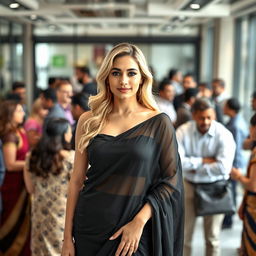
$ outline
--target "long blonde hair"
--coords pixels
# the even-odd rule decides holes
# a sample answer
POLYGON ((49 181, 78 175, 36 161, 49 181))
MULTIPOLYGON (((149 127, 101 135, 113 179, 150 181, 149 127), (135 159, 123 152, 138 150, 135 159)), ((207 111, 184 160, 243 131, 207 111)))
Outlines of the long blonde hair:
POLYGON ((108 77, 113 66, 114 59, 124 56, 130 56, 134 58, 138 65, 141 73, 143 83, 141 84, 137 93, 137 99, 140 104, 149 109, 154 110, 158 110, 158 108, 153 97, 152 92, 152 86, 153 78, 151 74, 147 65, 146 60, 141 50, 137 46, 127 43, 122 43, 115 46, 107 55, 104 59, 102 64, 97 75, 96 79, 98 87, 98 94, 89 98, 89 106, 91 110, 92 115, 82 126, 83 133, 80 140, 78 145, 78 149, 82 152, 88 145, 89 141, 99 133, 102 129, 106 123, 108 115, 110 114, 113 108, 113 95, 110 90, 107 84, 108 77))

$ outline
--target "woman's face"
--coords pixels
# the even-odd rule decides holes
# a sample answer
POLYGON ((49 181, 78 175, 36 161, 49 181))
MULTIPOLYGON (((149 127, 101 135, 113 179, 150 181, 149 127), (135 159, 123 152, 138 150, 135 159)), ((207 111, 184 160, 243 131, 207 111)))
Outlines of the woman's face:
POLYGON ((250 137, 251 139, 256 141, 256 125, 254 126, 250 126, 250 137))
POLYGON ((110 90, 114 96, 115 97, 121 99, 126 99, 132 97, 136 97, 137 92, 141 83, 142 83, 142 78, 140 70, 138 65, 136 61, 130 56, 124 56, 122 57, 116 58, 114 62, 113 61, 113 66, 108 77, 109 87, 110 85, 110 90))
POLYGON ((67 132, 64 134, 65 141, 68 143, 70 143, 72 138, 72 130, 70 125, 69 124, 67 132))
POLYGON ((44 107, 41 107, 38 112, 38 114, 40 117, 40 118, 44 119, 47 115, 49 111, 48 110, 43 108, 44 107))
POLYGON ((22 124, 23 120, 24 120, 24 116, 25 114, 23 109, 21 105, 19 103, 16 107, 16 108, 13 114, 12 122, 16 125, 22 124))

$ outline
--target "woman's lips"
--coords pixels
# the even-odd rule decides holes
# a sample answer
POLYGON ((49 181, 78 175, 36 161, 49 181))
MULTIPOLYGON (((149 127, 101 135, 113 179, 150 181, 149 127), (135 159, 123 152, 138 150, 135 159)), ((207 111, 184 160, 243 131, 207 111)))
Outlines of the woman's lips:
POLYGON ((118 90, 122 93, 126 93, 132 89, 130 88, 118 88, 118 90))

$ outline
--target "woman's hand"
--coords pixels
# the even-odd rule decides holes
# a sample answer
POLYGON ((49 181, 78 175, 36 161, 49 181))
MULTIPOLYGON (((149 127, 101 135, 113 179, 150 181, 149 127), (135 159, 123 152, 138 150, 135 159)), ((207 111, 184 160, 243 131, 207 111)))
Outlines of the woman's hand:
POLYGON ((239 208, 238 211, 238 215, 241 220, 244 220, 244 204, 242 203, 239 208))
POLYGON ((242 174, 241 170, 233 167, 231 171, 230 175, 233 180, 239 180, 239 179, 242 175, 242 174))
POLYGON ((62 248, 61 256, 75 256, 75 253, 73 241, 69 239, 65 240, 64 240, 62 248))
POLYGON ((137 251, 139 244, 140 239, 142 234, 145 223, 142 221, 138 219, 134 218, 133 220, 122 227, 111 237, 110 236, 110 240, 113 240, 122 235, 122 238, 117 250, 115 256, 130 256, 137 251))

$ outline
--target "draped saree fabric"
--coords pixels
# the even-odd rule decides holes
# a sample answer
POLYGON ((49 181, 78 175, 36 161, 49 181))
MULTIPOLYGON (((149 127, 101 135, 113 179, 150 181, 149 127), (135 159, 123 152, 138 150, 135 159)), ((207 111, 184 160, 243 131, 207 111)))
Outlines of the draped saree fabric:
POLYGON ((152 219, 145 225, 137 252, 133 256, 182 256, 183 244, 183 217, 184 213, 183 202, 183 190, 182 175, 175 134, 171 121, 166 114, 160 113, 124 132, 116 136, 104 134, 99 134, 90 141, 87 151, 90 166, 84 186, 79 195, 74 217, 73 233, 75 241, 76 256, 84 255, 91 256, 114 256, 121 238, 110 241, 109 238, 121 227, 131 221, 147 201, 152 206, 152 219))
MULTIPOLYGON (((0 256, 30 256, 30 199, 25 187, 22 170, 18 171, 10 171, 6 170, 4 179, 3 184, 0 188, 0 192, 2 193, 3 205, 3 210, 1 215, 0 230, 0 256)), ((29 149, 29 146, 25 131, 21 130, 23 131, 18 131, 19 137, 15 134, 12 133, 8 134, 2 138, 3 145, 9 143, 14 143, 17 147, 16 156, 16 160, 25 160, 25 156, 29 149), (18 141, 20 137, 21 142, 18 141), (19 148, 19 144, 21 145, 19 148)))
MULTIPOLYGON (((256 255, 256 193, 251 191, 246 191, 243 200, 243 216, 244 214, 243 223, 242 241, 241 250, 241 256, 245 256, 256 255)), ((256 164, 256 154, 252 153, 248 166, 247 173, 247 177, 250 177, 250 173, 252 172, 252 165, 256 164)))

